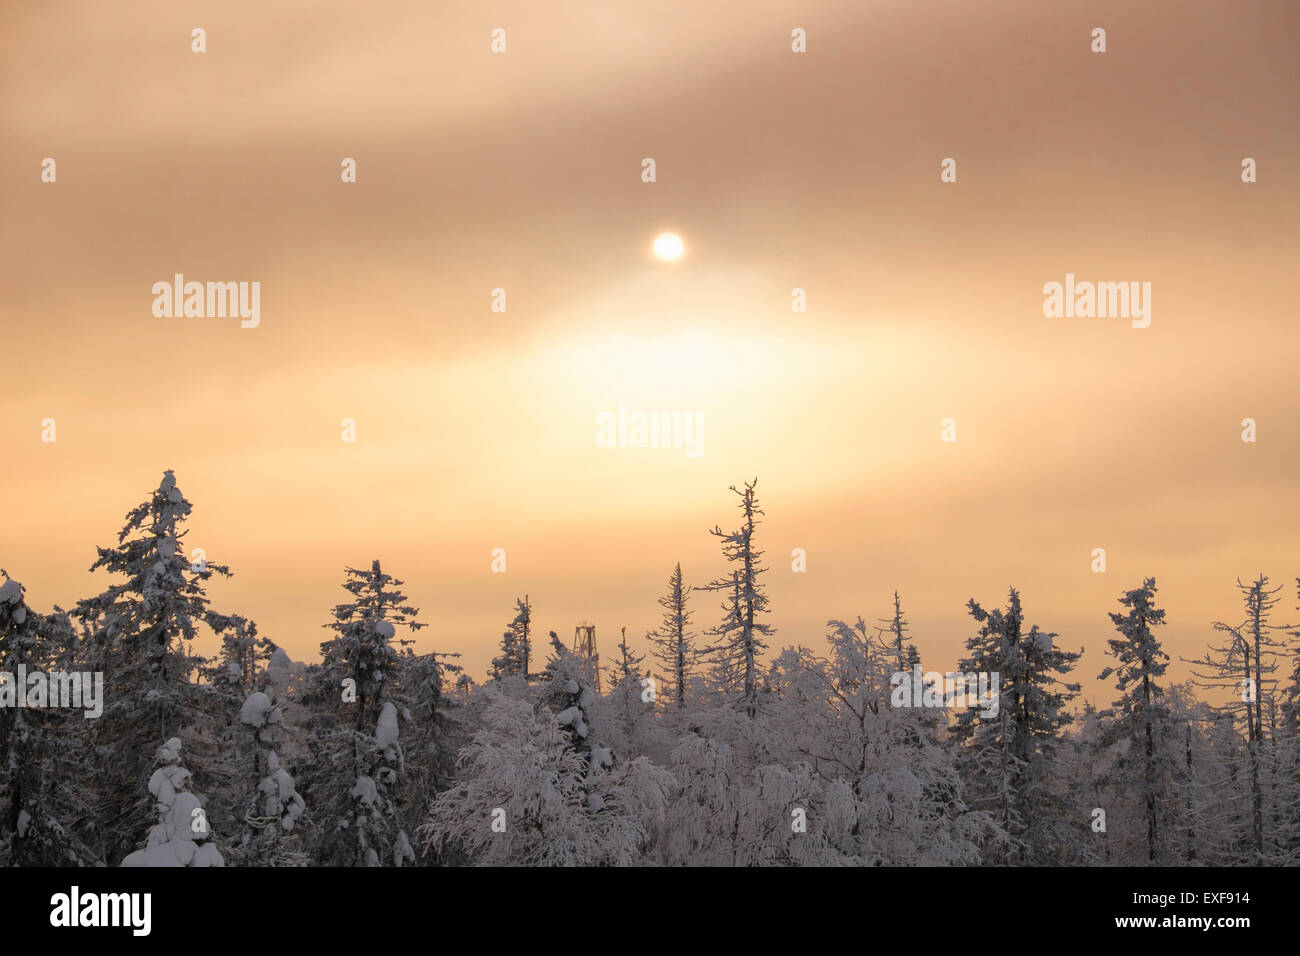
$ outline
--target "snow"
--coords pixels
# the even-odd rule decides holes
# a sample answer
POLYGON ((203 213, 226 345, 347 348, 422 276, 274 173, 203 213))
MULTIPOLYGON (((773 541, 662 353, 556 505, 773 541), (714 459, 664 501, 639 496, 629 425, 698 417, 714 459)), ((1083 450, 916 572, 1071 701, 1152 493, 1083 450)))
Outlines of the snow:
POLYGON ((25 838, 27 830, 31 820, 31 815, 25 810, 21 810, 18 816, 16 834, 19 839, 25 838))
POLYGON ((377 789, 373 779, 366 775, 362 775, 358 777, 355 785, 349 795, 360 799, 362 803, 368 806, 372 805, 375 801, 377 796, 377 789))
POLYGON ((414 851, 404 830, 399 830, 394 846, 393 857, 395 866, 401 866, 404 860, 414 861, 415 857, 414 851))
POLYGON ((175 797, 176 793, 188 786, 191 776, 188 770, 183 767, 173 765, 161 767, 153 773, 148 784, 149 791, 161 803, 170 806, 175 797))
POLYGON ((21 588, 18 582, 11 579, 0 585, 0 602, 5 602, 13 604, 19 603, 22 599, 21 588))
POLYGON ((380 620, 375 623, 374 629, 377 634, 388 639, 392 639, 396 633, 395 627, 391 622, 380 620))
POLYGON ((281 829, 287 832, 293 830, 297 818, 305 808, 304 801, 296 791, 294 778, 282 768, 278 755, 272 749, 267 756, 268 775, 261 780, 258 790, 265 798, 265 807, 267 815, 279 818, 281 829))
POLYGON ((159 750, 158 755, 163 764, 150 777, 148 789, 155 798, 158 821, 149 831, 145 848, 129 854, 120 865, 127 867, 224 866, 224 861, 216 845, 210 841, 199 845, 196 840, 209 841, 211 836, 200 798, 187 790, 191 777, 190 772, 179 764, 181 745, 179 738, 170 738, 159 750))
POLYGON ((397 711, 392 702, 384 703, 384 705, 379 716, 376 732, 376 740, 381 747, 386 749, 392 747, 398 742, 399 734, 397 711))
POLYGON ((211 843, 206 843, 196 849, 191 865, 195 867, 224 867, 224 861, 215 845, 211 843))
POLYGON ((281 804, 288 802, 295 791, 293 778, 283 769, 279 769, 269 777, 275 784, 277 789, 277 795, 278 799, 281 804))
POLYGON ((239 718, 241 723, 257 728, 265 726, 272 707, 271 701, 264 692, 255 691, 247 698, 242 706, 239 718))
POLYGON ((177 737, 172 737, 167 740, 160 749, 158 755, 159 760, 164 763, 179 762, 181 749, 181 741, 177 737))
POLYGON ((186 864, 182 862, 183 852, 178 853, 177 844, 166 843, 148 847, 143 850, 133 852, 124 859, 121 865, 125 867, 181 867, 186 864))

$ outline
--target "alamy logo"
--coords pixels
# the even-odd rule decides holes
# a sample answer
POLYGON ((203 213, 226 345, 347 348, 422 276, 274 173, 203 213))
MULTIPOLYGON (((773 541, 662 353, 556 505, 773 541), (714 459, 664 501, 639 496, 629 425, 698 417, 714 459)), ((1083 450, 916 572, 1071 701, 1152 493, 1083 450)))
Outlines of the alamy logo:
POLYGON ((596 416, 596 445, 602 448, 683 448, 686 458, 697 459, 702 456, 702 412, 649 412, 629 410, 627 405, 619 404, 617 412, 603 411, 596 416))
POLYGON ((1132 318, 1132 328, 1147 328, 1151 321, 1151 282, 1076 282, 1074 273, 1067 273, 1064 284, 1051 280, 1043 286, 1044 301, 1043 312, 1044 317, 1119 318, 1132 318))
POLYGON ((19 664, 16 672, 0 671, 0 708, 82 708, 86 719, 100 718, 103 711, 103 688, 104 676, 102 672, 74 672, 58 671, 47 674, 40 671, 28 671, 25 664, 19 664))
POLYGON ((995 719, 1000 711, 1000 672, 950 672, 946 674, 927 672, 923 675, 920 666, 916 665, 911 672, 895 672, 891 678, 891 706, 895 708, 923 707, 928 708, 981 708, 981 719, 995 719))
POLYGON ((81 894, 78 886, 73 885, 69 893, 58 893, 51 897, 50 925, 56 927, 131 927, 135 936, 149 936, 151 929, 151 893, 93 893, 81 894))
POLYGON ((256 328, 260 323, 260 281, 201 282, 195 281, 185 282, 183 274, 175 274, 171 282, 164 280, 153 283, 152 290, 155 298, 152 309, 154 317, 241 317, 241 328, 256 328))

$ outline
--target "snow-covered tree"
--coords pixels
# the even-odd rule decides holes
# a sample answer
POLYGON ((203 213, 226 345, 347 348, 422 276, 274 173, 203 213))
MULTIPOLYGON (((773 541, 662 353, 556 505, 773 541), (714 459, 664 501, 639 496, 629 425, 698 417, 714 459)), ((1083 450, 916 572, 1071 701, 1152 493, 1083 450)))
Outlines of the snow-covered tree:
MULTIPOLYGON (((139 781, 148 776, 154 740, 183 736, 197 740, 208 732, 195 724, 205 724, 204 692, 193 681, 204 661, 191 648, 203 629, 223 630, 230 619, 211 611, 204 585, 214 574, 229 577, 229 568, 205 562, 193 567, 184 554, 185 524, 192 510, 169 469, 149 499, 132 509, 114 547, 100 549, 90 571, 105 570, 117 578, 99 595, 79 602, 74 613, 90 634, 80 654, 84 669, 103 671, 106 696, 103 716, 92 722, 89 770, 99 789, 97 834, 109 863, 121 860, 151 816, 148 803, 139 792, 139 781)), ((205 758, 191 763, 202 777, 207 773, 207 748, 199 747, 194 755, 205 758)))
POLYGON ((619 655, 610 669, 611 682, 615 687, 627 681, 639 682, 642 676, 640 665, 645 661, 645 656, 636 654, 626 640, 626 627, 620 629, 621 639, 617 647, 619 655))
POLYGON ((489 678, 495 680, 500 680, 508 677, 520 675, 522 671, 522 654, 517 642, 515 632, 508 627, 502 634, 500 649, 500 654, 492 660, 489 678))
POLYGON ((527 595, 522 599, 516 599, 516 614, 503 634, 501 645, 501 652, 492 662, 491 676, 495 679, 516 676, 531 677, 531 633, 532 611, 527 595))
POLYGON ((268 686, 268 692, 254 691, 245 699, 239 714, 239 722, 252 758, 244 780, 250 787, 241 800, 242 830, 237 843, 228 848, 233 862, 241 865, 270 866, 303 866, 310 861, 296 834, 299 819, 306 808, 304 800, 297 792, 295 780, 282 765, 280 757, 274 748, 276 734, 283 729, 283 713, 271 694, 275 692, 268 686))
POLYGON ((1250 830, 1246 836, 1252 851, 1254 864, 1272 861, 1286 851, 1277 846, 1278 834, 1268 830, 1267 823, 1274 813, 1268 806, 1270 781, 1277 779, 1278 754, 1276 746, 1275 722, 1278 658, 1286 646, 1272 637, 1273 632, 1284 630, 1284 626, 1270 624, 1270 614, 1277 601, 1278 588, 1269 589, 1267 576, 1261 574, 1249 585, 1236 581, 1245 609, 1245 621, 1236 625, 1216 621, 1213 629, 1228 636, 1223 644, 1212 646, 1201 659, 1192 662, 1196 685, 1229 695, 1217 709, 1243 729, 1249 758, 1250 830), (1269 727, 1265 727, 1264 713, 1269 715, 1269 727))
POLYGON ((216 659, 206 670, 209 682, 225 696, 236 702, 236 708, 242 706, 242 701, 260 685, 266 665, 276 648, 274 643, 264 636, 259 635, 256 623, 240 615, 231 615, 225 620, 226 625, 221 632, 221 646, 216 659))
POLYGON ((643 758, 618 762, 612 749, 596 741, 590 712, 596 698, 588 662, 574 655, 552 634, 552 652, 536 690, 536 705, 508 699, 495 684, 485 702, 484 727, 459 759, 463 772, 456 784, 438 796, 421 831, 428 849, 460 851, 476 862, 492 864, 508 862, 543 865, 625 865, 639 861, 660 818, 672 777, 643 758))
POLYGON ((309 781, 302 791, 318 816, 314 855, 319 862, 348 865, 400 865, 413 856, 396 801, 404 762, 397 721, 408 713, 399 692, 402 660, 395 627, 414 629, 425 626, 414 619, 418 613, 400 589, 404 583, 383 571, 377 559, 368 572, 349 568, 343 586, 354 600, 334 607, 334 621, 324 626, 336 635, 321 644, 322 660, 310 677, 306 703, 311 712, 309 734, 315 764, 302 776, 309 781))
POLYGON ((1140 835, 1115 832, 1119 821, 1115 812, 1116 794, 1114 770, 1115 748, 1102 743, 1114 722, 1095 707, 1091 701, 1087 701, 1075 718, 1070 732, 1065 736, 1059 754, 1053 797, 1057 805, 1074 805, 1077 813, 1089 819, 1089 832, 1078 848, 1078 862, 1096 865, 1115 865, 1121 851, 1140 843, 1140 835), (1100 808, 1107 816, 1105 822, 1093 812, 1100 808))
MULTIPOLYGON (((430 653, 409 656, 402 664, 402 697, 408 702, 409 720, 405 750, 407 799, 406 824, 407 832, 415 832, 436 794, 450 785, 455 775, 457 749, 466 742, 459 718, 463 705, 444 691, 444 681, 461 674, 461 667, 448 659, 460 656, 456 654, 430 653)), ((422 859, 431 865, 436 860, 426 854, 422 859)))
POLYGON ((1109 614, 1121 637, 1108 640, 1109 651, 1118 664, 1104 668, 1098 678, 1104 680, 1114 675, 1121 695, 1107 715, 1116 717, 1106 741, 1123 739, 1125 746, 1112 770, 1127 780, 1139 782, 1137 801, 1141 805, 1146 832, 1146 858, 1151 864, 1167 856, 1162 846, 1161 819, 1172 789, 1172 762, 1163 745, 1171 732, 1170 713, 1163 700, 1165 689, 1160 683, 1170 661, 1152 630, 1165 622, 1165 611, 1155 605, 1156 584, 1154 578, 1146 578, 1141 587, 1127 591, 1118 600, 1127 612, 1109 614))
POLYGON ((719 735, 688 732, 672 755, 670 769, 678 784, 673 793, 659 839, 660 862, 670 865, 710 866, 854 865, 857 861, 844 850, 851 847, 855 813, 849 785, 819 776, 803 762, 789 767, 772 762, 749 767, 747 757, 719 735))
MULTIPOLYGON (((1300 739, 1300 642, 1298 642, 1286 653, 1289 660, 1289 677, 1282 692, 1282 725, 1287 736, 1300 739)), ((1291 630, 1289 636, 1300 641, 1300 636, 1300 630, 1291 630)), ((1300 577, 1296 577, 1297 595, 1300 598, 1300 577)))
POLYGON ((224 861, 211 832, 202 798, 191 791, 191 774, 182 763, 180 738, 172 737, 157 752, 158 768, 149 779, 148 790, 154 799, 157 822, 149 831, 145 847, 127 855, 120 865, 126 867, 223 867, 224 861))
POLYGON ((840 621, 829 621, 830 658, 824 659, 806 649, 783 651, 770 674, 771 696, 758 730, 778 749, 774 757, 785 767, 807 762, 815 772, 847 787, 849 831, 835 843, 838 851, 861 865, 934 865, 976 862, 980 845, 997 837, 997 829, 988 813, 970 812, 962 796, 962 785, 941 737, 944 710, 894 704, 897 658, 892 639, 859 618, 853 626, 840 621))
POLYGON ((567 729, 570 747, 586 760, 592 752, 592 742, 590 709, 597 696, 585 663, 570 651, 552 634, 552 654, 547 663, 539 693, 539 700, 554 713, 559 725, 567 729))
POLYGON ((1019 593, 1012 587, 1006 610, 986 611, 972 599, 968 603, 969 612, 981 628, 967 640, 968 655, 958 669, 963 673, 998 675, 999 688, 996 717, 988 707, 958 710, 951 731, 964 781, 967 803, 973 808, 990 812, 1012 844, 994 843, 986 855, 988 861, 1042 864, 1070 862, 1085 844, 1089 820, 1074 807, 1060 803, 1053 780, 1060 735, 1073 719, 1066 706, 1078 693, 1081 685, 1062 681, 1083 653, 1060 650, 1055 643, 1056 635, 1032 626, 1026 631, 1019 593))
MULTIPOLYGON (((479 865, 597 866, 637 864, 643 860, 650 834, 661 824, 666 797, 673 784, 671 776, 642 757, 615 767, 608 749, 586 744, 590 731, 577 704, 570 704, 558 715, 547 706, 509 698, 492 685, 485 692, 484 725, 460 756, 461 773, 455 783, 437 796, 420 831, 426 849, 445 854, 454 848, 479 865)), ((553 670, 557 705, 582 693, 582 681, 561 666, 553 670)))
POLYGON ((905 644, 908 622, 903 616, 899 591, 893 593, 893 615, 889 618, 880 620, 885 627, 879 630, 887 630, 893 646, 897 672, 910 671, 920 660, 916 647, 910 643, 905 644))
POLYGON ((695 635, 690 631, 691 611, 687 608, 689 589, 684 585, 680 561, 669 578, 667 593, 657 600, 664 611, 660 626, 649 635, 655 660, 663 667, 661 687, 657 695, 659 699, 670 701, 679 712, 685 711, 687 701, 686 688, 695 663, 695 635))
POLYGON ((624 627, 615 664, 610 668, 611 688, 608 694, 597 697, 591 706, 591 713, 600 724, 602 741, 621 757, 645 756, 664 764, 674 745, 672 734, 658 717, 655 707, 658 691, 653 678, 643 674, 641 667, 645 656, 634 652, 627 641, 624 627))
POLYGON ((728 533, 716 526, 710 533, 719 538, 725 559, 734 566, 732 573, 714 581, 702 589, 727 593, 731 597, 723 604, 724 616, 720 624, 709 632, 716 639, 710 651, 717 665, 719 678, 725 690, 738 700, 739 707, 752 719, 757 715, 759 696, 759 658, 767 646, 763 639, 775 630, 761 619, 768 611, 769 600, 761 577, 767 570, 761 563, 763 552, 756 548, 755 534, 760 516, 764 513, 756 501, 756 480, 745 483, 743 491, 731 485, 730 490, 739 497, 742 516, 740 527, 728 533))
POLYGON ((93 794, 84 775, 84 755, 89 733, 83 711, 14 706, 20 693, 27 702, 30 687, 18 685, 19 667, 44 672, 69 667, 73 644, 72 624, 64 611, 45 616, 28 606, 22 585, 0 568, 0 684, 0 866, 93 865, 98 855, 79 836, 71 824, 93 818, 93 794))

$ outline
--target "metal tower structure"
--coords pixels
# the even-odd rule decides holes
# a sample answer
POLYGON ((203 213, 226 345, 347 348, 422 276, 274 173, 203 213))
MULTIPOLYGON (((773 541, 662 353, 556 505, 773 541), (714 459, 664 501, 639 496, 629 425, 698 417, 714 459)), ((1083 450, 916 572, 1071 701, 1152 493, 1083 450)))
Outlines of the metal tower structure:
POLYGON ((581 621, 576 625, 572 649, 573 653, 589 662, 591 670, 595 689, 597 694, 602 693, 599 660, 597 649, 594 623, 587 621, 581 621))

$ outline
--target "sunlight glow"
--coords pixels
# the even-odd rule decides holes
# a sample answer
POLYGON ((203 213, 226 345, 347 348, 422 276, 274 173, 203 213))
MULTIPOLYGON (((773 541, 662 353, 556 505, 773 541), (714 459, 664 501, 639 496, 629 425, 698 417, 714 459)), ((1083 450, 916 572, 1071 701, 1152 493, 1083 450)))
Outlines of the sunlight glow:
POLYGON ((662 233, 654 241, 654 253, 659 259, 670 262, 679 259, 684 251, 684 244, 680 236, 674 233, 662 233))

